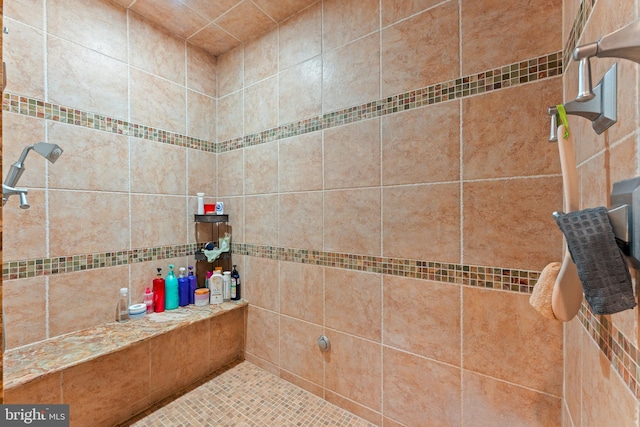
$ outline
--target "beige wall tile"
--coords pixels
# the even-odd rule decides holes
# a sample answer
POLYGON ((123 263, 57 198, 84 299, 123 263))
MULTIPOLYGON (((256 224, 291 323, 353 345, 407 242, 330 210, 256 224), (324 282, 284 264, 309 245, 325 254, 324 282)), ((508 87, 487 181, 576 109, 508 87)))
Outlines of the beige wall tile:
POLYGON ((316 2, 299 13, 293 16, 279 26, 279 65, 281 70, 300 63, 322 53, 322 2, 316 2))
POLYGON ((244 95, 244 111, 245 133, 249 134, 272 128, 278 126, 278 114, 277 110, 278 100, 278 80, 275 76, 245 88, 244 95))
POLYGON ((440 3, 439 0, 382 0, 381 5, 381 12, 382 26, 384 27, 415 14, 419 13, 440 3))
POLYGON ((40 99, 44 99, 45 88, 44 55, 45 49, 42 31, 33 28, 8 18, 4 17, 3 26, 10 33, 3 36, 3 60, 6 64, 6 84, 5 91, 19 94, 25 96, 30 96, 40 99))
POLYGON ((207 51, 210 55, 218 56, 228 52, 231 49, 237 48, 241 43, 240 41, 213 23, 203 28, 197 33, 188 39, 188 43, 203 49, 207 51))
POLYGON ((276 21, 279 22, 294 14, 309 5, 316 2, 316 0, 289 0, 285 2, 266 0, 253 0, 254 3, 264 11, 272 18, 276 21))
POLYGON ((138 13, 143 16, 154 16, 158 22, 162 22, 164 27, 171 33, 181 38, 187 38, 201 28, 207 24, 207 19, 198 14, 193 10, 187 7, 181 2, 160 2, 156 0, 138 0, 131 5, 131 10, 138 13))
POLYGON ((244 93, 240 91, 218 99, 217 110, 218 117, 217 120, 217 138, 218 142, 226 141, 243 135, 244 131, 244 93))
POLYGON ((62 372, 55 372, 55 373, 39 377, 19 387, 10 389, 4 389, 3 404, 59 404, 63 403, 62 396, 62 372))
MULTIPOLYGON (((214 153, 191 149, 186 150, 188 168, 187 175, 187 194, 194 196, 199 192, 205 193, 205 197, 210 198, 216 195, 217 191, 217 155, 214 153)), ((228 207, 225 204, 225 212, 228 207)))
POLYGON ((250 304, 247 309, 248 310, 247 325, 247 339, 246 344, 247 360, 251 361, 250 357, 252 356, 272 364, 279 366, 279 347, 275 344, 279 342, 279 328, 280 316, 276 313, 271 312, 260 308, 250 304))
POLYGON ((637 400, 616 373, 606 357, 588 335, 583 332, 582 339, 582 401, 581 426, 618 425, 632 425, 636 423, 637 400), (601 396, 607 396, 606 402, 601 401, 601 396), (593 390, 599 390, 600 393, 589 393, 593 390))
POLYGON ((323 54, 323 112, 326 113, 331 111, 372 101, 380 98, 379 80, 380 76, 380 33, 375 33, 337 49, 323 54))
POLYGON ((459 369, 420 357, 385 347, 383 368, 384 376, 383 390, 384 396, 383 410, 385 415, 406 425, 423 425, 426 419, 434 425, 460 425, 461 418, 460 409, 460 392, 461 382, 459 369))
POLYGON ((404 92, 436 83, 453 79, 459 75, 459 33, 458 4, 454 2, 448 2, 440 6, 396 24, 383 30, 381 35, 382 55, 382 95, 387 96, 404 92))
POLYGON ((204 50, 187 43, 186 47, 187 51, 187 87, 213 97, 217 97, 217 58, 204 50))
POLYGON ((279 264, 280 284, 280 310, 282 314, 320 325, 324 324, 324 290, 323 267, 292 262, 281 261, 279 264))
POLYGON ((323 157, 322 136, 322 132, 315 132, 285 139, 279 141, 278 155, 279 191, 283 192, 313 190, 319 190, 323 188, 323 157))
POLYGON ((337 406, 346 410, 351 413, 364 419, 377 426, 382 426, 382 418, 380 413, 367 407, 355 402, 336 393, 326 390, 325 393, 325 399, 329 402, 337 406))
POLYGON ((278 142, 276 141, 245 148, 244 159, 244 189, 246 195, 255 194, 274 193, 278 191, 278 142))
POLYGON ((185 85, 186 72, 185 49, 185 42, 165 32, 163 28, 147 20, 135 13, 130 13, 129 20, 130 60, 131 65, 152 74, 162 77, 180 85, 185 85), (157 48, 162 45, 162 49, 157 48))
POLYGON ((74 191, 50 190, 48 203, 50 228, 49 227, 50 250, 50 256, 67 256, 71 254, 82 254, 100 252, 117 251, 129 248, 129 203, 127 194, 74 191), (109 238, 104 238, 106 230, 109 238))
POLYGON ((155 246, 183 244, 187 237, 186 224, 187 220, 185 196, 138 195, 133 194, 131 198, 131 240, 133 248, 141 248, 155 246))
POLYGON ((358 404, 379 412, 381 408, 381 352, 381 345, 332 330, 327 330, 326 334, 331 342, 331 351, 325 355, 325 386, 328 391, 332 391, 358 404))
POLYGON ((243 0, 239 4, 214 21, 217 25, 239 40, 245 42, 257 35, 266 33, 270 28, 274 28, 277 24, 272 18, 267 15, 251 1, 243 0))
POLYGON ((435 184, 394 187, 383 188, 383 255, 391 257, 452 262, 460 262, 460 205, 459 184, 435 184))
POLYGON ((306 380, 303 378, 294 374, 283 369, 279 369, 279 374, 280 378, 305 390, 321 398, 324 398, 324 389, 323 387, 306 380))
POLYGON ((380 119, 374 119, 354 123, 349 125, 331 128, 324 131, 324 183, 326 189, 380 186, 380 119))
POLYGON ((464 222, 463 227, 463 263, 474 265, 487 265, 536 270, 540 270, 549 262, 561 260, 561 236, 555 226, 551 214, 562 207, 562 186, 560 177, 535 178, 463 183, 464 222), (518 242, 526 242, 526 250, 514 250, 514 235, 518 242), (517 205, 517 209, 510 208, 517 205))
POLYGON ((48 184, 50 188, 103 191, 112 191, 125 192, 129 190, 129 142, 126 136, 105 132, 101 132, 81 127, 50 121, 48 125, 48 142, 59 144, 64 151, 63 155, 56 161, 55 165, 49 164, 49 179, 48 184))
MULTIPOLYGON (((581 394, 582 386, 582 336, 585 332, 579 319, 575 318, 567 323, 564 329, 564 335, 563 339, 564 353, 572 357, 565 357, 563 363, 564 384, 563 397, 563 406, 566 407, 575 426, 581 426, 581 410, 582 398, 581 394)), ((571 424, 562 424, 568 426, 571 424)))
POLYGON ((447 102, 424 108, 416 109, 386 116, 381 119, 382 159, 382 179, 383 185, 426 183, 458 180, 460 176, 460 115, 458 102, 447 102))
POLYGON ((378 342, 381 342, 382 302, 382 276, 377 274, 330 268, 325 268, 325 326, 343 332, 378 342))
POLYGON ((463 134, 463 169, 464 179, 473 179, 556 174, 561 172, 557 145, 548 143, 549 117, 539 112, 545 112, 549 106, 557 103, 561 89, 561 79, 557 78, 489 93, 480 96, 470 97, 462 100, 463 134), (517 130, 506 132, 503 126, 505 115, 509 117, 510 123, 517 123, 517 130))
POLYGON ((217 57, 217 70, 218 92, 218 96, 222 97, 242 89, 244 84, 244 44, 217 57))
POLYGON ((563 41, 560 20, 560 4, 553 0, 545 0, 533 3, 523 0, 506 3, 496 0, 462 1, 461 24, 463 29, 462 46, 462 75, 468 75, 537 56, 561 50, 563 41), (498 48, 504 39, 505 34, 509 34, 510 48, 506 50, 498 48), (529 37, 535 33, 538 37, 529 37))
POLYGON ((243 283, 244 287, 244 293, 243 297, 249 300, 252 305, 276 312, 280 312, 279 270, 278 261, 265 258, 261 258, 251 257, 245 266, 245 270, 243 283))
POLYGON ((328 212, 324 217, 323 227, 324 231, 324 250, 329 251, 371 255, 375 256, 380 254, 381 232, 380 226, 381 196, 379 188, 361 189, 332 191, 324 193, 324 212, 328 212))
POLYGON ((608 206, 609 202, 610 190, 609 186, 606 180, 607 170, 607 157, 604 152, 592 158, 578 167, 578 172, 580 191, 580 208, 584 209, 599 206, 608 206))
POLYGON ((317 338, 323 334, 323 327, 281 315, 280 322, 280 363, 281 367, 315 384, 323 385, 324 370, 323 353, 318 349, 317 338))
POLYGON ((278 195, 263 195, 261 196, 246 196, 245 201, 245 242, 260 245, 278 245, 278 195))
POLYGON ((19 21, 28 25, 43 30, 44 0, 12 0, 3 5, 3 17, 19 21))
MULTIPOLYGON (((83 363, 67 369, 62 373, 63 381, 63 394, 65 402, 73 402, 70 411, 70 420, 73 425, 112 425, 125 420, 142 410, 151 403, 149 399, 149 390, 150 366, 148 362, 149 358, 149 343, 142 343, 131 346, 125 350, 104 356, 89 362, 83 363), (118 372, 118 381, 114 381, 114 372, 118 372)), ((165 377, 156 375, 151 377, 165 377)))
POLYGON ((46 257, 48 249, 46 244, 47 238, 46 222, 47 214, 46 195, 44 191, 35 189, 28 189, 28 202, 31 207, 27 210, 20 209, 19 198, 13 195, 2 209, 2 220, 4 231, 2 237, 3 251, 2 255, 3 261, 31 259, 46 257))
POLYGON ((232 7, 237 3, 237 0, 218 0, 214 2, 207 0, 184 0, 183 2, 188 6, 203 15, 210 20, 214 20, 232 7))
POLYGON ((285 70, 279 74, 279 122, 281 124, 316 116, 321 114, 322 110, 322 59, 320 55, 316 57, 285 70))
POLYGON ((245 85, 248 86, 274 75, 278 73, 278 31, 274 30, 266 34, 245 44, 244 49, 244 77, 245 85))
POLYGON ((323 3, 323 44, 325 50, 330 50, 346 44, 356 39, 366 35, 379 29, 379 2, 374 0, 362 0, 358 2, 352 2, 344 0, 325 0, 323 3))
POLYGON ((186 193, 186 148, 158 142, 135 138, 131 138, 131 192, 136 193, 169 194, 182 195, 186 193), (172 179, 167 179, 168 174, 172 179))
POLYGON ((309 192, 305 193, 283 194, 279 195, 279 225, 278 229, 279 241, 279 246, 306 249, 312 249, 322 247, 322 241, 323 231, 322 227, 323 221, 323 196, 321 192, 309 192))
POLYGON ((112 2, 101 0, 97 1, 81 0, 55 0, 47 2, 47 29, 48 33, 55 35, 121 61, 127 61, 127 16, 126 9, 112 2))
POLYGON ((49 333, 51 337, 101 324, 115 321, 115 315, 118 299, 119 288, 128 287, 128 266, 118 266, 105 269, 95 269, 63 274, 54 274, 49 277, 49 333), (73 310, 69 309, 69 295, 83 295, 81 304, 77 304, 73 310))
POLYGON ((473 373, 465 370, 463 376, 463 417, 462 425, 469 426, 484 426, 489 427, 501 425, 507 426, 522 425, 551 426, 560 424, 561 416, 561 398, 551 396, 473 373))
POLYGON ((218 161, 217 173, 218 183, 218 196, 234 196, 243 195, 243 186, 244 182, 243 178, 244 172, 244 150, 235 150, 222 153, 217 155, 218 161))
MULTIPOLYGON (((12 164, 18 161, 24 149, 28 146, 40 141, 46 141, 45 132, 45 122, 39 119, 3 111, 2 118, 3 139, 2 142, 2 168, 6 176, 12 164)), ((19 181, 19 186, 30 188, 36 187, 45 188, 46 170, 46 166, 47 160, 34 153, 30 153, 24 164, 25 169, 19 181)), ((63 141, 59 141, 52 137, 50 142, 59 144, 65 149, 63 141)))
POLYGON ((146 358, 150 370, 149 391, 151 400, 156 401, 172 394, 178 389, 184 387, 201 378, 209 372, 210 344, 210 321, 205 320, 194 323, 180 329, 158 336, 149 342, 149 354, 146 358))
POLYGON ((245 313, 246 309, 234 310, 223 315, 214 317, 210 319, 210 345, 210 363, 209 372, 219 368, 223 365, 241 356, 244 349, 244 342, 245 336, 244 329, 245 313))
POLYGON ((4 280, 2 288, 3 307, 4 337, 6 350, 46 339, 46 308, 47 302, 46 277, 33 277, 20 280, 4 280))
POLYGON ((466 369, 545 393, 558 396, 562 395, 562 325, 541 316, 528 304, 528 295, 473 288, 463 287, 463 365, 466 369))
POLYGON ((212 97, 189 90, 187 92, 187 135, 193 137, 203 139, 209 141, 215 141, 216 137, 216 100, 212 97))
POLYGON ((131 67, 130 72, 130 113, 132 121, 161 129, 184 134, 186 130, 186 90, 184 86, 176 84, 131 67))
MULTIPOLYGON (((49 35, 47 39, 47 67, 48 101, 87 111, 96 112, 108 116, 127 119, 128 115, 127 102, 122 101, 129 99, 127 83, 127 66, 122 62, 71 42, 49 35)), ((141 117, 132 115, 132 119, 147 124, 154 124, 141 117)), ((135 86, 132 85, 131 100, 139 98, 142 94, 134 91, 135 86)), ((157 92, 158 88, 154 88, 153 92, 157 92)), ((150 108, 146 103, 145 108, 150 108)), ((133 76, 134 70, 130 70, 133 76)))
POLYGON ((460 286, 449 284, 390 276, 383 276, 383 330, 384 344, 453 365, 459 366, 461 346, 460 333, 461 328, 460 303, 461 292, 460 286))

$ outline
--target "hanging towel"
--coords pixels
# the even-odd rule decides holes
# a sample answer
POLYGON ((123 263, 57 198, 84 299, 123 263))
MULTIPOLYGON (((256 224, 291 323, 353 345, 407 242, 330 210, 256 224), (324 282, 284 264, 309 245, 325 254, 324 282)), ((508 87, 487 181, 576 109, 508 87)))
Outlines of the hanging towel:
POLYGON ((631 277, 624 256, 615 241, 615 237, 605 207, 598 207, 569 213, 556 215, 556 222, 566 238, 567 245, 573 260, 577 267, 578 273, 586 299, 595 314, 611 314, 633 308, 636 304, 634 298, 631 277))
POLYGON ((530 305, 544 316, 550 319, 557 320, 552 308, 552 295, 555 282, 561 267, 561 262, 552 262, 544 268, 534 288, 529 300, 530 305))

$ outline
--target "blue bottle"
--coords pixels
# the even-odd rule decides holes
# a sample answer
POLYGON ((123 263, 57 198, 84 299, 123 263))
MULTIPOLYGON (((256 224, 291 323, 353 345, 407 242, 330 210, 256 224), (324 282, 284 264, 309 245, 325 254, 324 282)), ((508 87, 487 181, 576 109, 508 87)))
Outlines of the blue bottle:
POLYGON ((180 270, 180 275, 178 279, 179 299, 179 304, 181 307, 185 306, 189 304, 189 280, 184 275, 186 268, 182 267, 178 270, 180 270))
POLYGON ((179 300, 178 281, 173 270, 175 265, 170 264, 168 273, 165 280, 166 293, 165 300, 165 309, 168 310, 176 309, 179 305, 179 300))
POLYGON ((193 272, 193 266, 189 266, 189 271, 187 279, 188 279, 189 285, 189 304, 194 304, 194 299, 195 291, 197 288, 197 279, 193 272))

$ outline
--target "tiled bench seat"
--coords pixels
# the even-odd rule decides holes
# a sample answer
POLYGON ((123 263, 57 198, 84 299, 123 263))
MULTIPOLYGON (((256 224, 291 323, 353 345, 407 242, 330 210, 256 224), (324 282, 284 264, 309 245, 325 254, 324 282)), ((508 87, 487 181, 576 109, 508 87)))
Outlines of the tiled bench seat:
POLYGON ((115 322, 75 332, 4 352, 4 403, 70 403, 71 426, 110 426, 126 420, 158 401, 173 394, 188 385, 234 360, 244 358, 246 300, 202 307, 190 306, 162 313, 155 313, 140 320, 134 320, 121 324, 115 322))

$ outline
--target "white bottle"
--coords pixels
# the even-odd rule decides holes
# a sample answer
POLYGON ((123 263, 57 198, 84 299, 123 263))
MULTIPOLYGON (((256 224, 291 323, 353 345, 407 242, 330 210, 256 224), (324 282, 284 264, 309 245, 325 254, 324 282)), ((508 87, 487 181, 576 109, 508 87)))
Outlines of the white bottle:
POLYGON ((227 271, 223 272, 223 300, 226 301, 230 301, 231 299, 231 273, 230 271, 227 271))
POLYGON ((223 275, 219 271, 215 271, 210 279, 210 283, 209 287, 210 291, 210 304, 221 304, 223 301, 223 275))
POLYGON ((197 209, 197 214, 199 215, 203 215, 204 213, 204 193, 197 193, 198 200, 197 209))
POLYGON ((121 288, 119 293, 119 297, 116 315, 116 321, 122 323, 129 321, 129 315, 128 292, 128 288, 121 288))

